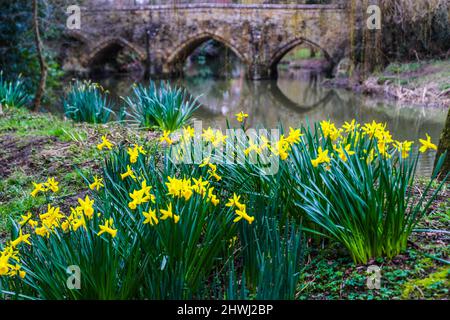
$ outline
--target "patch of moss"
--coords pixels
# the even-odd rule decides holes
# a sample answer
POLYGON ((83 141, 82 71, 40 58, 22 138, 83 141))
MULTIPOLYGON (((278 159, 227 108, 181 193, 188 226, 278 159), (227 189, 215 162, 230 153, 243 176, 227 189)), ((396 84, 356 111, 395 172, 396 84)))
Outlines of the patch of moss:
POLYGON ((402 296, 403 299, 432 299, 449 298, 449 291, 450 285, 449 281, 450 273, 450 267, 446 266, 433 273, 422 279, 416 279, 408 281, 403 287, 402 296))

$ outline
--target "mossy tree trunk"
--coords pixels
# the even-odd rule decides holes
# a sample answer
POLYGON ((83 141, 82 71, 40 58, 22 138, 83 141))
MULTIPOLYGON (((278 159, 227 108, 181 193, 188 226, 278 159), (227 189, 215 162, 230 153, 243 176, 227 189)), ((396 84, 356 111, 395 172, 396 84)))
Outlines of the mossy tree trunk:
POLYGON ((40 35, 39 27, 38 0, 33 0, 33 20, 35 40, 35 45, 40 67, 40 80, 37 88, 33 105, 33 110, 36 111, 39 109, 43 95, 44 95, 47 75, 47 66, 44 59, 43 52, 42 43, 40 35))
POLYGON ((443 178, 450 172, 450 109, 449 111, 444 129, 441 136, 439 146, 438 148, 438 152, 435 164, 436 165, 440 155, 447 151, 447 156, 444 163, 442 169, 441 167, 440 177, 443 178))

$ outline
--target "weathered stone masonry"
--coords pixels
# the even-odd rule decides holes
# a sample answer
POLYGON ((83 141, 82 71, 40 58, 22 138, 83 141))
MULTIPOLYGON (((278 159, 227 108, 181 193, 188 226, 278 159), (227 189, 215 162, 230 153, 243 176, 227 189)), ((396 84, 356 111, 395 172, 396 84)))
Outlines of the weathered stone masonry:
POLYGON ((319 47, 333 65, 348 54, 349 40, 348 13, 344 8, 332 5, 223 5, 205 4, 203 5, 167 5, 136 7, 106 8, 92 8, 86 7, 82 9, 81 30, 71 30, 68 35, 78 40, 80 44, 70 58, 81 66, 88 69, 100 59, 102 55, 112 46, 126 47, 135 53, 138 60, 145 64, 149 55, 150 74, 166 76, 180 72, 186 57, 207 39, 214 39, 231 48, 247 67, 249 78, 254 79, 276 78, 277 64, 287 52, 299 44, 306 43, 319 47))

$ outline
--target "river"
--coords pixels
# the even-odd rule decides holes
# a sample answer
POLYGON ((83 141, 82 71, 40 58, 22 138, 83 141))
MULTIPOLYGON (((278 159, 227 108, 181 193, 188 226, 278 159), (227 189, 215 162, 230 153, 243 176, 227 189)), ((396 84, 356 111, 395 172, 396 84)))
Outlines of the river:
MULTIPOLYGON (((200 96, 201 107, 195 114, 195 118, 202 121, 203 128, 211 127, 224 129, 226 125, 226 119, 232 119, 236 113, 243 111, 249 114, 248 122, 250 126, 256 127, 263 126, 268 129, 275 128, 280 123, 286 128, 290 126, 297 126, 301 123, 314 122, 329 119, 339 125, 354 118, 361 122, 369 122, 373 120, 387 124, 395 139, 417 141, 428 133, 434 142, 438 142, 445 123, 447 109, 427 108, 419 106, 403 106, 391 101, 386 101, 370 98, 344 90, 332 89, 321 86, 322 77, 320 74, 290 69, 292 70, 280 70, 279 77, 277 81, 248 81, 244 75, 227 78, 203 77, 198 76, 173 79, 169 81, 185 88, 194 96, 200 96)), ((130 93, 132 84, 138 81, 129 76, 111 76, 96 80, 112 93, 117 99, 130 93)), ((418 174, 429 177, 433 169, 434 157, 433 152, 423 155, 418 167, 418 174)))

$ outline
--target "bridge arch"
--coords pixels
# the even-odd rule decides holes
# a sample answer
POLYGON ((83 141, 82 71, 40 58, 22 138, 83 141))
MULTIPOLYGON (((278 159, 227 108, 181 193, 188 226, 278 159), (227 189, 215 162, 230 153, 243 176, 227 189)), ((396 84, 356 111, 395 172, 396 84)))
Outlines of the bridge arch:
POLYGON ((164 73, 169 74, 180 73, 183 65, 187 58, 200 46, 204 43, 209 40, 214 40, 222 44, 229 49, 239 58, 241 62, 247 65, 250 64, 249 59, 242 53, 237 44, 232 41, 234 40, 229 41, 221 36, 211 32, 202 32, 198 34, 183 40, 174 46, 168 53, 168 58, 165 60, 163 68, 164 73))
POLYGON ((142 63, 145 61, 146 57, 145 51, 135 45, 121 37, 110 37, 97 44, 84 59, 84 64, 89 67, 93 65, 96 62, 101 60, 109 53, 107 52, 119 50, 126 48, 135 53, 139 61, 142 63))
POLYGON ((270 59, 269 64, 269 69, 276 74, 278 63, 282 60, 285 55, 297 46, 303 44, 307 44, 316 48, 322 51, 326 60, 329 62, 332 62, 331 56, 325 49, 315 42, 302 37, 298 37, 300 38, 295 38, 288 41, 284 43, 274 50, 274 52, 270 59))

